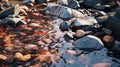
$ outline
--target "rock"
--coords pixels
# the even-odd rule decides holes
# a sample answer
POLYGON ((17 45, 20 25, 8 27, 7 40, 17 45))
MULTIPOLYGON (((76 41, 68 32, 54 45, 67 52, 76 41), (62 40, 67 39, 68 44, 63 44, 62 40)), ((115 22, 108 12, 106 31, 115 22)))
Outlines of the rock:
POLYGON ((4 18, 8 16, 9 15, 18 15, 20 11, 20 8, 18 4, 16 5, 14 5, 2 11, 0 11, 0 18, 4 18))
POLYGON ((24 0, 23 2, 24 4, 29 3, 35 3, 35 0, 24 0))
POLYGON ((94 7, 95 9, 100 10, 105 10, 107 8, 112 7, 110 5, 106 5, 96 4, 94 7))
POLYGON ((120 38, 119 34, 120 36, 120 27, 119 29, 120 24, 120 20, 116 18, 113 16, 109 16, 107 21, 106 24, 105 24, 108 29, 110 29, 115 37, 116 38, 119 40, 120 40, 119 38, 120 38))
POLYGON ((112 49, 115 44, 115 41, 113 37, 109 35, 107 35, 103 37, 102 40, 104 44, 104 46, 110 50, 112 49))
POLYGON ((6 18, 1 21, 1 25, 3 25, 3 27, 10 27, 8 26, 12 27, 19 26, 19 25, 28 24, 20 18, 16 17, 15 17, 10 16, 6 18))
POLYGON ((77 29, 81 29, 87 31, 89 31, 93 29, 92 25, 97 24, 97 23, 96 19, 90 17, 86 17, 84 18, 78 18, 72 21, 71 26, 70 24, 70 28, 73 29, 71 30, 75 32, 77 29))
POLYGON ((31 23, 30 26, 35 27, 39 27, 40 25, 36 23, 31 23))
POLYGON ((106 16, 107 14, 103 11, 98 11, 97 14, 98 12, 98 16, 106 16))
POLYGON ((119 43, 115 42, 117 43, 113 46, 112 50, 114 53, 119 55, 120 53, 120 41, 119 43))
POLYGON ((81 50, 91 51, 98 50, 102 49, 104 45, 103 44, 101 40, 97 37, 92 35, 87 35, 89 36, 86 36, 75 41, 73 44, 75 47, 76 48, 80 49, 81 50))
POLYGON ((80 7, 80 6, 77 0, 59 0, 56 2, 60 5, 67 6, 71 8, 76 8, 80 7))
POLYGON ((37 3, 45 3, 50 0, 36 0, 37 3))
POLYGON ((68 31, 69 26, 68 25, 66 22, 64 22, 60 24, 60 30, 63 31, 68 31))
POLYGON ((33 6, 35 2, 35 0, 24 0, 23 3, 25 5, 29 7, 29 6, 33 6))
POLYGON ((77 38, 82 37, 85 35, 85 31, 81 30, 77 30, 75 33, 75 35, 77 38))
POLYGON ((0 0, 0 2, 7 3, 8 3, 8 0, 0 0))
POLYGON ((80 12, 76 10, 72 9, 68 7, 63 6, 55 4, 48 4, 46 9, 45 13, 48 14, 52 15, 57 16, 63 19, 69 19, 75 17, 77 17, 80 18, 85 16, 80 12))
POLYGON ((85 0, 82 2, 86 5, 84 6, 90 7, 94 7, 96 4, 101 3, 101 0, 85 0))
POLYGON ((114 16, 115 18, 120 19, 120 9, 119 9, 117 10, 116 11, 116 12, 114 16))
POLYGON ((96 18, 97 22, 101 24, 105 24, 106 20, 107 22, 108 16, 101 16, 96 18))

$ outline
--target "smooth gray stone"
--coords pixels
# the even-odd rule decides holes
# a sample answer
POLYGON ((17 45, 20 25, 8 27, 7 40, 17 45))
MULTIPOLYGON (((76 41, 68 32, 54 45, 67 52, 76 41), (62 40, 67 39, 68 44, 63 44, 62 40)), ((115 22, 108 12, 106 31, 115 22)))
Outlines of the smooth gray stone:
POLYGON ((73 43, 74 47, 81 50, 92 51, 97 50, 101 50, 102 49, 104 45, 101 40, 97 37, 92 35, 87 35, 89 36, 86 36, 77 40, 73 43))
POLYGON ((18 15, 20 11, 20 8, 18 4, 14 5, 2 11, 0 11, 0 18, 4 18, 8 16, 9 15, 18 15))

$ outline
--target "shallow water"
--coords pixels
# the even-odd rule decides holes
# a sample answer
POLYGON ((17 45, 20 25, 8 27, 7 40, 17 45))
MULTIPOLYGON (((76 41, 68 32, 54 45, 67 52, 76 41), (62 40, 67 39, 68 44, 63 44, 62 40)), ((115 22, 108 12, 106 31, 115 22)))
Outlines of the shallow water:
MULTIPOLYGON (((106 65, 110 65, 109 64, 111 65, 106 67, 120 67, 120 59, 114 58, 116 57, 111 57, 107 54, 108 52, 109 51, 105 48, 102 49, 98 51, 88 52, 81 50, 73 50, 71 49, 75 47, 72 45, 73 40, 72 42, 72 40, 68 42, 65 41, 63 37, 64 33, 63 33, 58 30, 59 26, 58 28, 59 24, 59 22, 53 25, 55 28, 57 32, 57 33, 61 33, 59 34, 56 35, 58 38, 58 35, 59 35, 60 38, 61 36, 61 43, 57 43, 59 47, 60 46, 62 45, 62 47, 60 47, 58 53, 59 51, 59 54, 62 58, 59 63, 54 63, 50 66, 53 67, 55 64, 55 67, 93 67, 93 65, 97 63, 102 63, 102 64, 101 64, 101 67, 102 67, 102 65, 103 64, 104 65, 105 62, 106 65), (65 52, 68 50, 74 51, 78 54, 72 54, 72 52, 65 52)), ((57 21, 59 21, 58 19, 57 21)))

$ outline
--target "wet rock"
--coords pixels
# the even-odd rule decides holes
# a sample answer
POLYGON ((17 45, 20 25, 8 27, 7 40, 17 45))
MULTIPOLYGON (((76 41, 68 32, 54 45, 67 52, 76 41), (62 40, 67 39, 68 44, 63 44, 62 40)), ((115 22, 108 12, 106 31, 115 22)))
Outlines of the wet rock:
POLYGON ((18 17, 14 17, 10 16, 6 18, 1 21, 1 25, 3 25, 3 27, 13 27, 21 25, 28 24, 20 18, 18 17))
POLYGON ((69 19, 75 17, 77 17, 80 18, 85 16, 80 12, 76 10, 72 9, 68 7, 63 6, 55 4, 48 4, 46 9, 45 13, 48 14, 52 15, 57 16, 63 19, 69 19))
POLYGON ((82 50, 90 51, 99 50, 103 48, 103 44, 101 40, 97 37, 92 35, 87 35, 89 36, 86 36, 75 41, 73 44, 75 47, 76 48, 82 50))
POLYGON ((115 44, 115 41, 113 37, 109 35, 107 35, 103 37, 102 40, 104 44, 105 47, 111 50, 115 44))
POLYGON ((60 5, 67 6, 71 8, 76 8, 80 7, 80 6, 77 0, 58 0, 57 4, 58 3, 60 5))
POLYGON ((106 20, 107 22, 108 16, 101 16, 96 18, 97 22, 101 24, 105 24, 106 20))
POLYGON ((82 19, 78 18, 72 21, 71 26, 70 24, 70 28, 73 29, 71 30, 75 32, 77 29, 81 29, 87 31, 91 31, 93 29, 92 25, 97 24, 97 23, 96 19, 90 17, 86 18, 87 17, 83 18, 80 18, 82 19))
POLYGON ((112 50, 114 53, 119 55, 120 53, 120 42, 118 41, 114 42, 117 43, 113 46, 112 50))
POLYGON ((105 10, 107 8, 112 7, 110 5, 106 5, 96 4, 94 7, 95 9, 100 10, 105 10))
POLYGON ((99 16, 106 16, 107 14, 103 11, 98 11, 94 13, 98 14, 96 15, 99 16))
POLYGON ((24 0, 23 2, 24 4, 29 3, 34 3, 36 1, 34 0, 24 0))
POLYGON ((60 24, 60 30, 63 31, 68 31, 69 26, 68 26, 67 22, 64 22, 60 24))
POLYGON ((109 16, 107 22, 106 23, 106 27, 111 30, 112 30, 113 34, 115 37, 116 38, 119 40, 120 36, 119 37, 120 33, 120 29, 119 28, 120 24, 120 20, 114 16, 109 16))
POLYGON ((35 0, 24 0, 23 3, 24 5, 29 6, 33 6, 35 2, 35 0))
POLYGON ((117 10, 116 11, 116 12, 114 16, 115 18, 120 19, 120 9, 119 9, 117 10))
POLYGON ((9 15, 18 15, 20 11, 20 8, 18 4, 16 5, 14 5, 2 11, 0 11, 0 18, 4 18, 8 16, 9 15))
POLYGON ((36 0, 36 2, 43 3, 45 3, 50 0, 36 0))
POLYGON ((84 0, 84 4, 88 7, 94 7, 96 4, 101 3, 101 0, 84 0))

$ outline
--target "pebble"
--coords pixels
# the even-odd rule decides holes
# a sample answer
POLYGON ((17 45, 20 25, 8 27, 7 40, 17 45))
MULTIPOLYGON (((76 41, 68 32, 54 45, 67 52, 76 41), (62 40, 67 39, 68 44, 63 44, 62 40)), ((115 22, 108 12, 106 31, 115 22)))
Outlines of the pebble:
POLYGON ((85 31, 81 30, 77 30, 75 33, 75 35, 77 38, 82 37, 85 35, 85 31))
POLYGON ((39 27, 40 25, 36 23, 31 23, 30 26, 35 27, 39 27))

